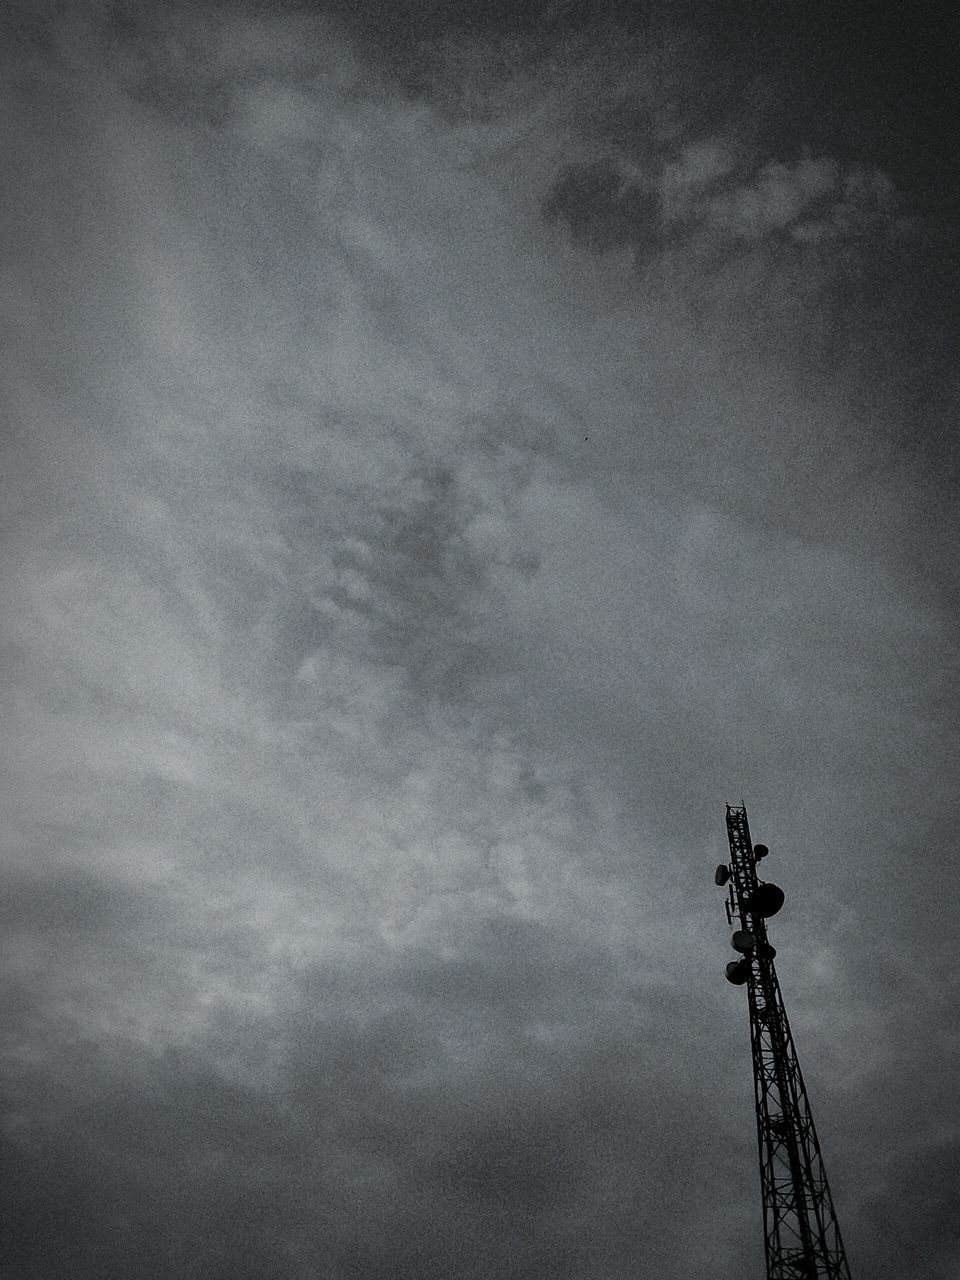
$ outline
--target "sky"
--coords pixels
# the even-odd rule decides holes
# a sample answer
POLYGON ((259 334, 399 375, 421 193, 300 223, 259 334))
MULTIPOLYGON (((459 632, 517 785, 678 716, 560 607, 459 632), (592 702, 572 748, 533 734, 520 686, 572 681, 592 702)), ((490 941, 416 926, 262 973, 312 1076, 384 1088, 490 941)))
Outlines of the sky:
POLYGON ((933 6, 701 5, 376 3, 20 3, 1 17, 3 336, 0 913, 3 921, 2 1280, 375 1280, 608 1280, 760 1277, 764 1268, 746 996, 723 980, 730 938, 713 872, 726 857, 725 804, 743 802, 787 903, 769 931, 854 1278, 944 1280, 959 1274, 957 1056, 958 492, 956 23, 933 6))

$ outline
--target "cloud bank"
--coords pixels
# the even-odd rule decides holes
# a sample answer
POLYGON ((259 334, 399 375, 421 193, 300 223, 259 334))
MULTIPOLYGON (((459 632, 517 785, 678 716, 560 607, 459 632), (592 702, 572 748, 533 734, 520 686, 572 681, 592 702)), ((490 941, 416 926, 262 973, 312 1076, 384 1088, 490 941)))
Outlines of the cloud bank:
POLYGON ((932 859, 953 828, 954 534, 930 473, 949 461, 936 425, 952 394, 891 327, 875 331, 880 278, 904 313, 916 303, 909 271, 928 269, 929 232, 888 176, 865 161, 770 153, 728 118, 706 133, 684 108, 701 67, 689 38, 646 50, 464 39, 429 42, 390 67, 325 18, 207 17, 181 12, 29 27, 6 96, 7 229, 3 609, 5 1018, 8 1275, 581 1276, 736 1274, 761 1264, 744 1009, 722 982, 724 931, 710 872, 723 853, 722 802, 745 796, 790 896, 777 936, 784 981, 852 1256, 873 1275, 947 1276, 958 1245, 944 1196, 958 1148, 948 1097, 951 903, 932 859), (930 430, 912 420, 922 390, 930 430))

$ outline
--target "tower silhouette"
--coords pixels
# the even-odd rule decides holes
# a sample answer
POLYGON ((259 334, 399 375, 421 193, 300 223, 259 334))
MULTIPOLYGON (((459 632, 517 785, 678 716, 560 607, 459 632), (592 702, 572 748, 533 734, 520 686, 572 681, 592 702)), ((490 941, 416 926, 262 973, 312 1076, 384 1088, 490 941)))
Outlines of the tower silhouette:
POLYGON ((745 807, 727 806, 726 820, 731 862, 717 866, 715 884, 731 886, 725 905, 729 926, 739 919, 740 928, 733 934, 732 945, 741 957, 727 964, 726 975, 731 984, 747 986, 761 1182, 767 1280, 850 1280, 850 1273, 808 1099, 774 965, 775 949, 768 941, 765 920, 778 912, 785 901, 781 888, 758 879, 757 865, 770 852, 764 844, 752 845, 745 807))

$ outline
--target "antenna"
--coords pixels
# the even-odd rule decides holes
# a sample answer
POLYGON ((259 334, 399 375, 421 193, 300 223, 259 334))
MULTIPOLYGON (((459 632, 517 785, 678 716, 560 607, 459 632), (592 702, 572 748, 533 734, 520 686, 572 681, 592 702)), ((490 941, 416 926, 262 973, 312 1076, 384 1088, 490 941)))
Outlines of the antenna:
POLYGON ((808 1099, 773 961, 777 952, 767 939, 766 920, 780 912, 786 898, 780 886, 759 880, 757 866, 770 852, 765 844, 752 844, 745 806, 726 805, 726 819, 731 861, 716 868, 715 884, 722 887, 730 885, 725 905, 728 924, 740 923, 730 942, 738 957, 725 965, 729 983, 747 988, 760 1165, 767 1280, 851 1280, 849 1270, 808 1099))

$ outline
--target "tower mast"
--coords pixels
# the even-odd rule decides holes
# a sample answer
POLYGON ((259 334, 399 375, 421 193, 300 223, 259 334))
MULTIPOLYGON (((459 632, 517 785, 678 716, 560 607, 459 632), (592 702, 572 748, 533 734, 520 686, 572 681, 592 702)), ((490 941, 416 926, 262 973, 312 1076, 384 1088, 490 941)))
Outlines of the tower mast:
POLYGON ((775 948, 768 941, 765 920, 780 910, 785 896, 778 886, 758 880, 757 864, 770 852, 764 844, 752 845, 745 807, 727 806, 726 819, 731 862, 716 867, 715 884, 731 886, 725 906, 729 926, 740 921, 731 943, 741 957, 726 965, 726 975, 731 984, 747 986, 763 1210, 767 1280, 850 1280, 850 1274, 808 1099, 774 965, 775 948))

